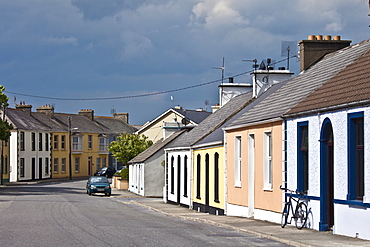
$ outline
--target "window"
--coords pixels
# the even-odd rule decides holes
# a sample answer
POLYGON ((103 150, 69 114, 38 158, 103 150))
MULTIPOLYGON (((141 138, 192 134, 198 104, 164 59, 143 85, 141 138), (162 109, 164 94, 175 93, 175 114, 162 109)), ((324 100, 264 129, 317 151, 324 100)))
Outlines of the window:
POLYGON ((304 192, 302 193, 307 193, 308 189, 308 180, 309 176, 308 169, 309 166, 308 161, 308 122, 307 121, 298 123, 297 130, 298 131, 297 142, 298 149, 297 152, 297 191, 304 192))
POLYGON ((20 165, 19 169, 20 169, 19 171, 20 177, 24 177, 25 175, 25 160, 24 158, 20 158, 20 165))
POLYGON ((65 141, 66 137, 67 136, 63 135, 61 137, 61 149, 64 150, 65 150, 65 141))
POLYGON ((4 157, 3 170, 3 174, 7 174, 8 172, 8 157, 6 154, 4 157))
POLYGON ((19 140, 20 144, 19 142, 20 146, 20 151, 25 151, 25 134, 24 132, 20 132, 20 142, 19 140))
POLYGON ((201 156, 199 153, 197 156, 197 184, 196 197, 197 199, 201 199, 201 156))
POLYGON ((49 134, 47 133, 45 133, 45 151, 49 151, 49 134))
POLYGON ((272 141, 271 132, 265 132, 264 135, 264 189, 267 190, 271 190, 272 188, 272 141))
POLYGON ((58 158, 54 158, 53 172, 56 173, 58 173, 58 158))
POLYGON ((32 141, 31 145, 32 151, 36 151, 36 135, 37 134, 33 133, 31 135, 31 143, 32 141))
POLYGON ((100 157, 96 158, 96 169, 99 170, 100 170, 100 157))
POLYGON ((58 140, 59 136, 58 135, 54 135, 53 140, 53 148, 54 150, 58 150, 58 140))
POLYGON ((235 187, 241 187, 241 157, 242 153, 241 140, 241 136, 236 136, 235 139, 235 151, 234 170, 234 183, 235 187))
POLYGON ((42 133, 39 133, 39 143, 38 141, 39 145, 39 151, 42 151, 42 133))
POLYGON ((215 202, 219 202, 219 154, 216 152, 214 155, 214 200, 215 202))
POLYGON ((79 167, 80 163, 79 165, 80 159, 79 157, 75 157, 75 172, 79 172, 79 167))
POLYGON ((49 175, 49 158, 45 158, 45 175, 49 175))
POLYGON ((106 157, 102 157, 102 166, 105 167, 106 167, 106 157))
POLYGON ((170 173, 171 177, 171 184, 170 193, 173 194, 174 194, 174 158, 175 157, 171 156, 171 175, 170 173))
POLYGON ((364 192, 364 183, 365 185, 364 176, 364 112, 354 113, 348 114, 348 143, 348 172, 349 180, 348 187, 349 185, 347 198, 350 200, 363 200, 364 192))
POLYGON ((82 151, 82 137, 80 136, 73 136, 72 139, 72 150, 75 151, 82 151))
POLYGON ((39 174, 41 174, 41 177, 40 175, 39 179, 42 179, 42 171, 41 172, 42 169, 42 165, 43 159, 41 158, 39 158, 39 167, 41 170, 40 169, 39 174))
POLYGON ((88 135, 88 149, 92 149, 92 135, 88 135))
POLYGON ((61 172, 64 172, 62 173, 66 172, 66 158, 62 158, 61 163, 61 172))
POLYGON ((99 140, 99 151, 107 151, 107 138, 103 137, 100 137, 99 140))
POLYGON ((188 185, 187 180, 188 174, 187 176, 188 170, 187 159, 188 161, 187 155, 185 155, 184 158, 184 170, 183 177, 184 175, 183 180, 184 180, 183 187, 184 185, 183 189, 184 193, 183 196, 186 197, 187 197, 187 189, 188 185))

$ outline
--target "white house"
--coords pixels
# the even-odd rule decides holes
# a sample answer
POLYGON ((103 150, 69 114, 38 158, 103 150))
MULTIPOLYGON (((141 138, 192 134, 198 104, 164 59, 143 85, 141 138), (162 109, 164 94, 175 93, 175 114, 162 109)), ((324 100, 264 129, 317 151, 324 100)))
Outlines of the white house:
POLYGON ((370 39, 330 54, 326 61, 340 70, 330 77, 319 62, 307 70, 314 70, 327 81, 319 88, 285 114, 287 144, 286 183, 287 188, 304 192, 309 211, 309 218, 306 227, 322 231, 332 230, 334 234, 338 234, 370 240, 370 116, 370 39))

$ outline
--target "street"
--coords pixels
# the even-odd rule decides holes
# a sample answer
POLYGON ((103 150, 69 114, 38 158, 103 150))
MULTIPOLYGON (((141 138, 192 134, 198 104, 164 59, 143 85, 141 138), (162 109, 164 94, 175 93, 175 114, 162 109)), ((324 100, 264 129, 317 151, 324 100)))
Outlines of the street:
POLYGON ((131 203, 130 200, 118 200, 117 198, 98 195, 90 196, 86 194, 85 185, 86 181, 69 181, 5 187, 0 187, 0 246, 284 246, 283 244, 271 240, 260 238, 228 229, 191 221, 183 220, 166 216, 131 203))

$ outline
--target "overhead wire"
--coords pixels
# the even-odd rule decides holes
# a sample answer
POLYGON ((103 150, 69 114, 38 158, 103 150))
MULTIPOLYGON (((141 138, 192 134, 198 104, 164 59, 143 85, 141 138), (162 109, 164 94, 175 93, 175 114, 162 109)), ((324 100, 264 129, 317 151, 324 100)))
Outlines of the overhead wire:
MULTIPOLYGON (((28 94, 9 91, 5 90, 3 91, 9 94, 10 94, 23 96, 37 98, 49 99, 53 100, 72 101, 86 101, 107 100, 111 100, 122 99, 135 98, 153 96, 157 95, 170 93, 189 89, 203 86, 211 84, 218 82, 222 82, 223 78, 215 80, 214 80, 203 83, 198 84, 176 89, 168 90, 159 92, 155 92, 143 94, 133 95, 124 96, 108 97, 85 98, 68 98, 54 97, 35 95, 28 94)), ((250 70, 240 73, 229 77, 236 77, 251 73, 255 70, 250 70)), ((283 59, 273 63, 272 65, 279 64, 277 63, 283 62, 289 59, 297 56, 298 55, 293 55, 291 56, 283 59)))

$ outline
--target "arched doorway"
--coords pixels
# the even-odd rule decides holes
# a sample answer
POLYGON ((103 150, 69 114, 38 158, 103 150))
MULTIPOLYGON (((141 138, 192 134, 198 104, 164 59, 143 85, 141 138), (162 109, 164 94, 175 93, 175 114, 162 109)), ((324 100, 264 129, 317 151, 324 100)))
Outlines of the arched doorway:
POLYGON ((326 231, 331 230, 334 224, 334 139, 332 125, 330 120, 327 118, 323 121, 320 138, 320 231, 326 231))

